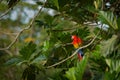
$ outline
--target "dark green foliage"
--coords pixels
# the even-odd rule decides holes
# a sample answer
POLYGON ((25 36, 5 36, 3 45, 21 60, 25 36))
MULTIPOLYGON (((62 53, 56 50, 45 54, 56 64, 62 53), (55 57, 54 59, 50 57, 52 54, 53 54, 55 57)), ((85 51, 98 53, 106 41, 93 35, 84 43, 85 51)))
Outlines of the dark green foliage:
POLYGON ((119 29, 118 28, 118 26, 116 16, 113 16, 115 15, 111 12, 108 12, 100 11, 99 16, 100 17, 98 17, 100 21, 101 21, 105 24, 109 25, 111 29, 112 28, 115 30, 119 29))
MULTIPOLYGON (((20 52, 20 56, 16 56, 7 61, 9 60, 5 63, 6 65, 13 65, 13 64, 16 64, 16 65, 21 65, 22 63, 29 64, 31 61, 33 61, 35 58, 32 58, 33 55, 35 57, 35 53, 34 52, 36 51, 36 44, 35 44, 32 42, 29 43, 21 49, 19 52, 20 52), (33 53, 34 53, 34 54, 33 53)), ((39 55, 38 56, 39 56, 39 55)))
POLYGON ((32 65, 31 65, 27 67, 24 71, 22 75, 23 80, 36 80, 36 75, 38 72, 38 68, 36 66, 32 65))
POLYGON ((8 7, 10 8, 16 5, 20 0, 9 0, 8 3, 8 7))
POLYGON ((90 32, 88 28, 86 27, 78 29, 71 34, 79 36, 81 39, 85 39, 88 35, 89 37, 90 32))
MULTIPOLYGON (((81 0, 82 1, 76 0, 48 0, 47 5, 46 3, 46 7, 54 9, 60 11, 62 13, 64 13, 68 15, 65 17, 69 16, 73 19, 72 20, 77 22, 82 23, 85 21, 93 20, 94 18, 94 14, 90 11, 89 10, 90 7, 94 9, 93 2, 94 4, 94 0, 89 0, 85 1, 81 0)), ((36 3, 40 4, 42 3, 38 2, 36 3)))
POLYGON ((35 44, 31 42, 25 46, 19 51, 21 55, 24 60, 28 60, 31 56, 36 50, 36 44, 35 44))
POLYGON ((43 69, 44 60, 46 59, 44 55, 40 55, 40 51, 36 51, 37 47, 36 49, 36 44, 35 44, 32 42, 29 43, 23 47, 20 51, 20 56, 16 56, 15 58, 12 58, 5 63, 7 65, 11 65, 16 64, 14 65, 22 66, 23 64, 23 62, 26 67, 23 72, 22 75, 23 80, 27 80, 25 79, 30 80, 36 80, 36 75, 37 75, 39 71, 43 69))
MULTIPOLYGON (((25 80, 119 80, 120 78, 120 49, 120 33, 119 29, 120 29, 119 23, 120 21, 119 17, 115 14, 114 7, 112 8, 106 8, 105 3, 109 0, 102 0, 104 1, 98 0, 47 0, 45 7, 45 8, 54 10, 54 16, 48 15, 46 12, 48 11, 43 11, 36 20, 31 31, 29 32, 28 30, 28 35, 29 33, 30 37, 34 37, 37 40, 34 44, 33 42, 25 43, 24 45, 20 45, 21 49, 19 50, 19 54, 16 56, 11 57, 6 63, 7 66, 13 64, 17 65, 18 66, 23 67, 24 70, 22 74, 22 79, 25 80), (91 42, 100 30, 100 33, 92 44, 86 48, 83 49, 84 53, 84 57, 83 60, 79 61, 77 55, 60 64, 56 65, 49 69, 45 68, 49 66, 60 62, 60 61, 65 59, 72 55, 76 49, 73 48, 71 37, 72 35, 76 35, 80 37, 83 41, 85 43, 81 46, 83 46, 90 43, 90 40, 91 42), (107 24, 108 28, 104 29, 100 29, 101 24, 107 24), (97 25, 98 21, 102 23, 99 25, 97 25), (34 26, 38 26, 39 27, 34 27, 34 26), (43 40, 40 38, 44 38, 43 40), (43 29, 43 34, 42 32, 43 29)), ((15 6, 15 4, 20 0, 9 0, 8 2, 8 6, 10 7, 15 6)), ((38 7, 38 5, 42 5, 44 2, 37 1, 38 7)), ((113 4, 114 0, 110 0, 110 3, 113 4)), ((0 57, 1 56, 2 56, 4 52, 1 51, 0 57)), ((16 48, 11 48, 12 51, 16 50, 16 48)), ((21 39, 25 36, 21 35, 21 39)), ((4 44, 0 45, 4 47, 4 44)), ((116 0, 115 0, 116 3, 118 1, 116 0)), ((102 28, 104 27, 103 25, 102 28)))
POLYGON ((69 80, 64 76, 66 69, 58 68, 54 68, 52 69, 47 69, 46 75, 48 75, 48 79, 57 80, 64 80, 62 79, 67 80, 69 80))
MULTIPOLYGON (((70 80, 82 80, 84 76, 83 77, 84 73, 87 63, 87 57, 85 58, 80 62, 78 62, 76 67, 69 68, 68 72, 67 70, 65 76, 70 80)), ((88 69, 87 68, 87 70, 88 70, 88 69)), ((88 76, 89 76, 89 75, 88 74, 88 76)), ((89 77, 89 79, 90 79, 90 78, 89 77)))

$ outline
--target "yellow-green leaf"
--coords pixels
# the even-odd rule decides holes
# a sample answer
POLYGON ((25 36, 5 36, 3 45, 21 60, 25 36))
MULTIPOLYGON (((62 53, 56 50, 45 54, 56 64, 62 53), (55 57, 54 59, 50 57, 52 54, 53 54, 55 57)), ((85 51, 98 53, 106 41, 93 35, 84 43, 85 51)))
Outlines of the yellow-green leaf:
POLYGON ((59 11, 59 5, 58 0, 53 0, 54 5, 56 6, 59 11))

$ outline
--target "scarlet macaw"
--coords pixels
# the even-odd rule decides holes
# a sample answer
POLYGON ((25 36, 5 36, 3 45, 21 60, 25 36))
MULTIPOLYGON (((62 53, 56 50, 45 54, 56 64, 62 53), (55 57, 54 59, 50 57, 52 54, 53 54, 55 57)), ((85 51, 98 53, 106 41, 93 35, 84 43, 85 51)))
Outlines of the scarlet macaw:
MULTIPOLYGON (((76 49, 80 47, 80 45, 81 47, 83 42, 82 39, 75 35, 72 35, 72 38, 73 42, 72 43, 73 45, 76 49)), ((83 56, 83 53, 81 49, 78 51, 78 56, 79 60, 82 60, 83 56)))

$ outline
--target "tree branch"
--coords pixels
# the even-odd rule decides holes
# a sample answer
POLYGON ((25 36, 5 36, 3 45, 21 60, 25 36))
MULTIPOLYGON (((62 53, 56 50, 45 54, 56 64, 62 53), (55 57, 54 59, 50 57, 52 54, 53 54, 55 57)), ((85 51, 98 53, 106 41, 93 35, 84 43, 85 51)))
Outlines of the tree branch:
POLYGON ((9 11, 11 11, 14 6, 9 8, 4 12, 4 13, 0 15, 0 19, 1 21, 2 17, 9 13, 9 11))
POLYGON ((6 50, 13 46, 16 42, 19 36, 26 30, 30 29, 32 27, 33 23, 39 14, 42 10, 46 3, 46 1, 41 8, 40 8, 38 12, 31 21, 29 25, 21 30, 16 36, 14 40, 6 47, 4 48, 0 48, 0 50, 6 50))
POLYGON ((50 68, 58 65, 66 61, 71 58, 78 53, 79 50, 85 48, 89 46, 94 42, 98 35, 99 35, 100 31, 99 31, 95 37, 93 38, 91 42, 84 46, 79 48, 70 56, 62 60, 61 61, 47 67, 45 68, 50 68))
POLYGON ((66 31, 75 30, 73 29, 78 29, 80 27, 75 27, 77 28, 73 28, 63 29, 52 29, 52 31, 57 32, 66 31))
MULTIPOLYGON (((0 21, 2 18, 3 17, 9 13, 12 9, 17 3, 18 2, 20 1, 15 2, 17 1, 13 2, 16 4, 13 6, 13 5, 8 8, 4 13, 0 15, 0 21)), ((1 2, 1 1, 0 0, 0 2, 1 2)), ((10 1, 9 0, 9 2, 10 2, 10 1)), ((8 5, 9 5, 9 4, 8 3, 8 5)))
POLYGON ((12 33, 3 31, 0 29, 1 30, 0 33, 7 35, 17 35, 19 33, 14 33, 10 32, 12 33))

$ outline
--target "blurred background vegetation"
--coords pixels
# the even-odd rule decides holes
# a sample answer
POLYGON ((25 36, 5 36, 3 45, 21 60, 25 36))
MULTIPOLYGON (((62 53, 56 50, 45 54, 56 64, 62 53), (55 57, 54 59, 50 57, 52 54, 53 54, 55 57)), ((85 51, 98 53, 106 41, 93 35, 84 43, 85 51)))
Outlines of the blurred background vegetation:
POLYGON ((3 80, 120 80, 120 0, 0 0, 0 79, 3 80), (80 37, 84 41, 83 46, 89 44, 96 35, 97 37, 93 43, 89 46, 83 49, 84 53, 84 60, 79 61, 76 55, 68 60, 58 65, 51 67, 50 66, 62 60, 67 58, 76 51, 71 44, 72 40, 71 39, 71 35, 76 35, 80 37), (2 48, 5 48, 9 46, 9 44, 13 42, 20 31, 30 25, 32 26, 30 29, 25 30, 17 39, 13 45, 7 49, 2 50, 2 48), (39 14, 36 18, 34 16, 42 8, 41 12, 39 14), (31 24, 31 22, 35 18, 35 21, 31 24), (101 33, 98 35, 96 34, 99 32, 101 33))

